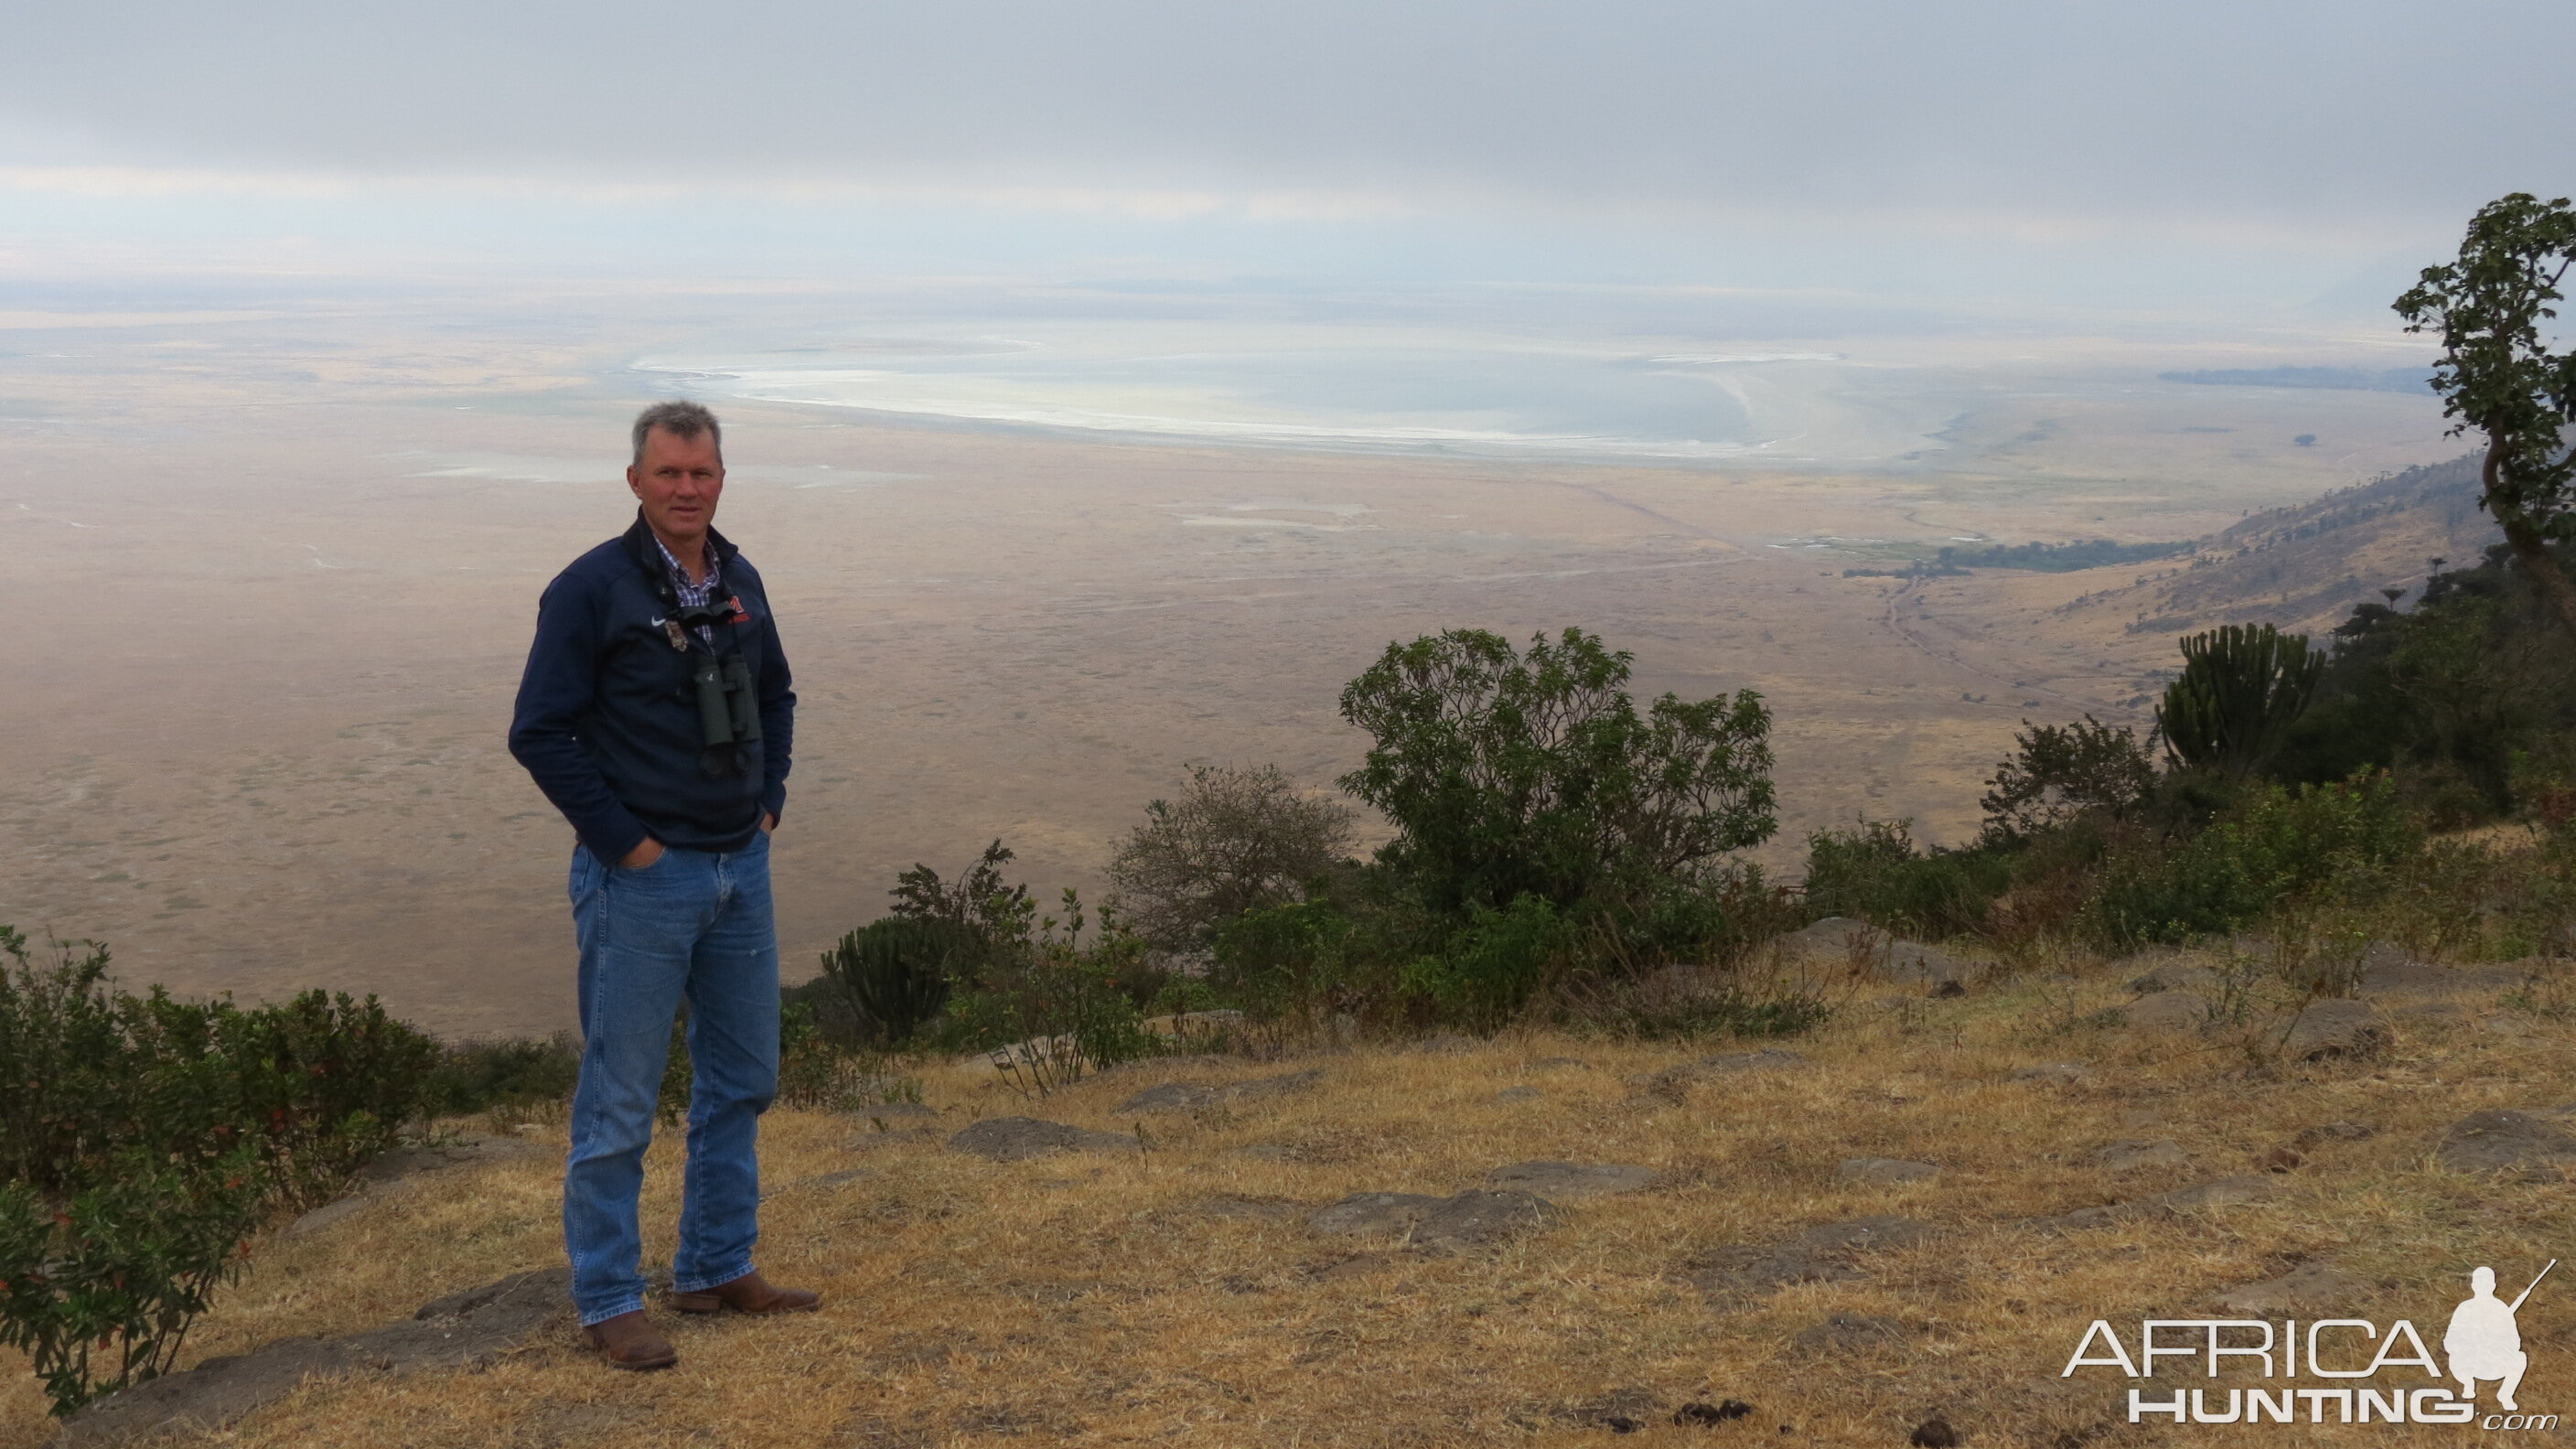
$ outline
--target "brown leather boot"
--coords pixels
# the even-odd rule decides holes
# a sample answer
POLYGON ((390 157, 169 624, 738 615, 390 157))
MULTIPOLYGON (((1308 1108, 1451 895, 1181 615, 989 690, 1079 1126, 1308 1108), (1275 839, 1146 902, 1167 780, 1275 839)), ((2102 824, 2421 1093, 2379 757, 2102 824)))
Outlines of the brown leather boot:
POLYGON ((644 1312, 638 1309, 585 1327, 587 1340, 611 1366, 625 1370, 646 1371, 670 1367, 678 1361, 676 1351, 652 1325, 644 1312))
POLYGON ((819 1307, 819 1295, 810 1291, 779 1288, 769 1284, 756 1271, 710 1289, 692 1293, 673 1292, 669 1303, 679 1311, 691 1313, 712 1313, 724 1310, 763 1315, 788 1312, 811 1311, 819 1307))

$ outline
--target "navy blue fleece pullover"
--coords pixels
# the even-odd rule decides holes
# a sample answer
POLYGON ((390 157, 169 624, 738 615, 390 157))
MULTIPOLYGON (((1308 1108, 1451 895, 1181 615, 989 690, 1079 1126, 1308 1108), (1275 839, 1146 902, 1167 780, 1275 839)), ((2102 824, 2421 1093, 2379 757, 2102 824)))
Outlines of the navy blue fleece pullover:
POLYGON ((509 749, 596 856, 613 864, 650 836, 669 846, 711 851, 732 851, 749 844, 764 815, 782 814, 791 757, 794 702, 790 672, 757 571, 719 534, 708 532, 725 590, 739 606, 736 621, 713 627, 717 652, 742 655, 752 670, 763 739, 727 753, 706 751, 692 673, 703 643, 677 648, 668 621, 678 600, 641 512, 632 529, 576 559, 545 590, 510 729, 509 749))

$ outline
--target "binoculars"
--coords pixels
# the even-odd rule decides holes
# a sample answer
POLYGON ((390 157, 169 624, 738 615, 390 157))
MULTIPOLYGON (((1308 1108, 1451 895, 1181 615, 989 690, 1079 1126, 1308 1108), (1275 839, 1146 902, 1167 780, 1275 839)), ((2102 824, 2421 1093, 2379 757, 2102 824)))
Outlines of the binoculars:
POLYGON ((692 673, 705 746, 710 750, 760 742, 762 735, 754 682, 748 663, 739 654, 702 658, 692 673))

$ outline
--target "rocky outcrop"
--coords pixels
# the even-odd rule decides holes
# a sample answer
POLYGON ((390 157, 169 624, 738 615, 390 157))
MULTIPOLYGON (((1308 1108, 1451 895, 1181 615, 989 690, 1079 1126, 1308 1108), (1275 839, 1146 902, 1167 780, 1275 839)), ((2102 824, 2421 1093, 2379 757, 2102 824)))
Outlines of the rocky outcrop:
POLYGON ((1820 969, 1844 969, 1882 981, 1935 986, 1970 986, 1983 972, 1983 965, 1956 957, 1936 947, 1898 937, 1868 922, 1845 917, 1829 917, 1774 939, 1773 945, 1784 962, 1820 969))
POLYGON ((1194 1111, 1312 1090, 1323 1078, 1322 1070, 1318 1069, 1229 1083, 1186 1081, 1167 1082, 1141 1091, 1121 1102, 1116 1109, 1120 1113, 1194 1111))
POLYGON ((570 1322, 568 1267, 518 1274, 425 1304, 411 1319, 365 1333, 336 1338, 300 1338, 277 1341, 244 1354, 212 1358, 191 1369, 154 1379, 102 1399, 65 1421, 53 1444, 72 1449, 215 1431, 298 1389, 307 1379, 361 1373, 400 1374, 481 1366, 526 1342, 555 1321, 570 1322))
POLYGON ((1063 1151, 1120 1152, 1141 1150, 1142 1142, 1133 1135, 1095 1130, 1026 1117, 991 1118, 973 1124, 949 1138, 949 1149, 1000 1162, 1024 1161, 1063 1151))
POLYGON ((1913 1245, 1929 1237, 1933 1230, 1925 1223, 1903 1217, 1877 1216, 1825 1224, 1808 1229, 1787 1241, 1768 1245, 1726 1245, 1706 1254, 1684 1277, 1689 1284, 1714 1297, 1739 1297, 1768 1292, 1793 1283, 1841 1281, 1864 1276, 1866 1257, 1873 1252, 1913 1245))
POLYGON ((2571 1135, 2561 1114, 2500 1109, 2475 1112, 2455 1122, 2443 1132, 2434 1149, 2436 1161, 2448 1170, 2464 1173, 2508 1173, 2525 1180, 2558 1180, 2576 1165, 2576 1135, 2571 1135))

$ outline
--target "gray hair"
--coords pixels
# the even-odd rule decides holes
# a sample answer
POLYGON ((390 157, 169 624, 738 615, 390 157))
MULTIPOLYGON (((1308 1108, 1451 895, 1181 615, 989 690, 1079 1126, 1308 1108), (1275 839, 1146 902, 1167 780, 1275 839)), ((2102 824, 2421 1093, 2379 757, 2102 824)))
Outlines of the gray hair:
POLYGON ((657 427, 685 441, 694 439, 703 431, 714 441, 721 466, 721 430, 715 415, 700 403, 682 400, 658 402, 646 408, 635 419, 632 429, 632 463, 640 467, 648 434, 657 427))

